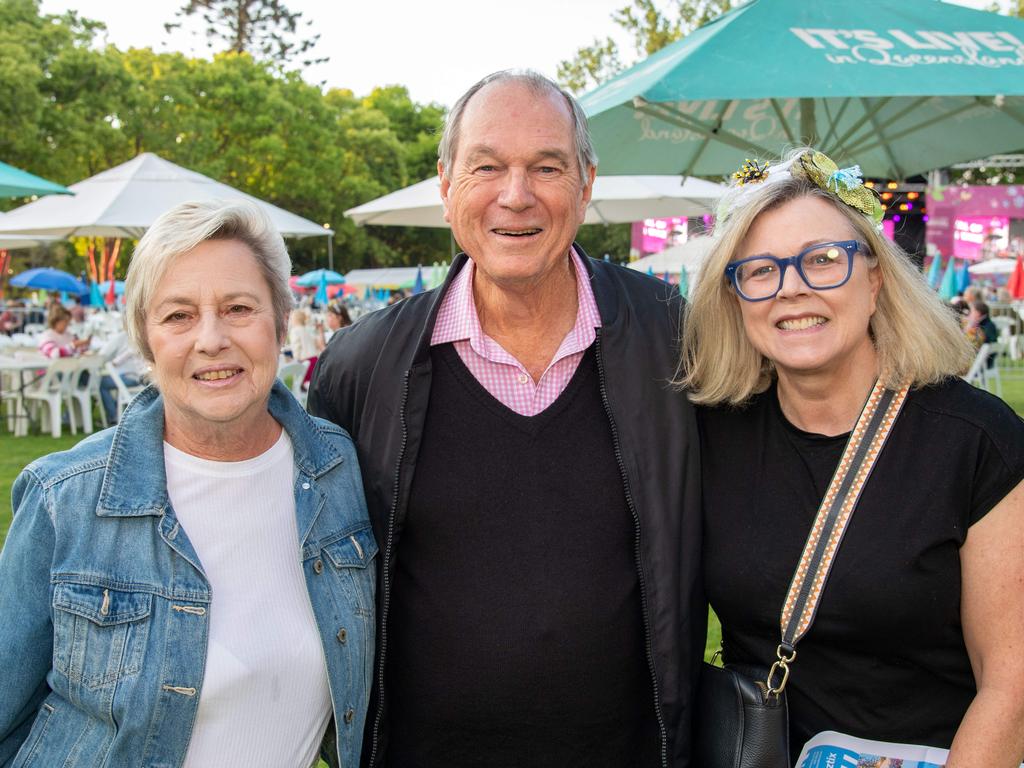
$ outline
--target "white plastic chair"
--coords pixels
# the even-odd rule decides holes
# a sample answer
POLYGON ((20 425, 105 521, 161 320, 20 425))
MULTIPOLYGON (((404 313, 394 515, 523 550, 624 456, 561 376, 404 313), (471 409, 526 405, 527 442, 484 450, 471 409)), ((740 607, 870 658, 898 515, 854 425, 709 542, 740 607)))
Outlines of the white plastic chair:
POLYGON ((78 369, 78 361, 73 358, 58 358, 50 362, 45 373, 39 380, 24 390, 23 397, 36 410, 42 409, 42 422, 44 429, 48 426, 53 437, 60 437, 62 422, 62 407, 67 406, 69 421, 72 434, 76 434, 77 430, 71 392, 78 369))
POLYGON ((307 392, 303 390, 302 385, 304 379, 309 365, 308 361, 295 362, 287 363, 279 367, 277 377, 289 387, 292 393, 299 402, 305 407, 307 392))
POLYGON ((1001 381, 999 365, 999 356, 1005 352, 1005 345, 997 343, 986 343, 981 345, 971 366, 964 378, 967 382, 991 392, 990 384, 994 383, 994 393, 998 396, 1002 397, 1001 381), (988 367, 988 360, 991 355, 995 355, 992 367, 988 367))
POLYGON ((99 404, 102 423, 106 426, 106 416, 102 406, 99 387, 100 379, 103 373, 104 363, 103 358, 96 356, 76 358, 78 364, 77 372, 73 377, 70 393, 72 403, 77 406, 83 428, 84 434, 90 434, 94 431, 93 420, 93 408, 94 402, 99 404))
MULTIPOLYGON (((118 422, 124 410, 134 397, 147 386, 143 384, 128 386, 115 368, 114 365, 108 362, 103 367, 102 372, 111 377, 117 389, 117 398, 116 411, 118 422)), ((104 424, 106 418, 104 412, 104 424)), ((103 411, 101 403, 101 412, 103 411)))

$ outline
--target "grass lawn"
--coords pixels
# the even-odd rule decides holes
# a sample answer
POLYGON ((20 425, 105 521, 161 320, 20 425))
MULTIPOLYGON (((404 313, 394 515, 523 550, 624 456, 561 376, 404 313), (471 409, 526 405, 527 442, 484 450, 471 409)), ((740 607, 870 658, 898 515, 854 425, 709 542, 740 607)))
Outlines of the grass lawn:
MULTIPOLYGON (((0 419, 0 545, 5 538, 11 521, 10 489, 15 478, 22 468, 35 458, 45 454, 69 448, 78 442, 82 436, 65 435, 56 439, 49 436, 35 436, 14 438, 3 430, 6 426, 0 419)), ((1003 370, 1002 392, 1003 398, 1019 415, 1024 416, 1024 364, 1003 370)), ((706 659, 719 647, 721 633, 720 626, 714 614, 710 612, 706 659)))

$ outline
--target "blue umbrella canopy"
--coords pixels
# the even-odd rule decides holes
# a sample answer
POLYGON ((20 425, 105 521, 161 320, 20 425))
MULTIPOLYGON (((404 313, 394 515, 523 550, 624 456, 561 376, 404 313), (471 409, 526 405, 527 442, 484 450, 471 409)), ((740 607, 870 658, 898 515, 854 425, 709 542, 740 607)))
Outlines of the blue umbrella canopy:
POLYGON ((422 266, 418 266, 417 269, 415 281, 411 293, 416 294, 424 292, 424 281, 422 269, 422 266))
POLYGON ((39 196, 54 194, 64 194, 71 195, 75 193, 65 187, 4 163, 0 161, 0 198, 39 196))
POLYGON ((345 284, 345 279, 343 275, 334 271, 325 269, 318 269, 304 274, 295 281, 297 285, 308 288, 313 287, 319 287, 323 281, 328 285, 341 284, 345 284))
MULTIPOLYGON (((119 296, 123 295, 125 290, 125 282, 120 280, 115 280, 114 283, 115 294, 119 296)), ((99 284, 99 289, 104 297, 109 292, 110 286, 110 281, 104 281, 99 284)))
POLYGON ((27 270, 17 275, 9 281, 12 286, 52 291, 61 291, 81 295, 89 293, 89 288, 83 283, 69 273, 52 268, 45 267, 27 270))

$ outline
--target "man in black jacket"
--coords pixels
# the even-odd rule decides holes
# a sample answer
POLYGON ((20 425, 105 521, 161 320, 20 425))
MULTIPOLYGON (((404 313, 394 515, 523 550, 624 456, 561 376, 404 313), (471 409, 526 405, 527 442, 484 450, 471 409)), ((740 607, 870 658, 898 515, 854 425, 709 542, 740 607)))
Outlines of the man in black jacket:
POLYGON ((653 278, 587 257, 573 241, 589 201, 597 164, 581 110, 572 98, 539 74, 502 72, 476 83, 454 106, 444 129, 438 163, 446 218, 465 253, 455 259, 444 286, 367 316, 336 335, 320 358, 310 390, 310 410, 346 428, 356 441, 371 518, 384 555, 379 564, 374 692, 364 743, 364 764, 375 766, 533 766, 688 767, 693 692, 704 643, 706 611, 699 585, 700 529, 698 443, 693 411, 683 395, 673 390, 681 307, 678 294, 653 278))

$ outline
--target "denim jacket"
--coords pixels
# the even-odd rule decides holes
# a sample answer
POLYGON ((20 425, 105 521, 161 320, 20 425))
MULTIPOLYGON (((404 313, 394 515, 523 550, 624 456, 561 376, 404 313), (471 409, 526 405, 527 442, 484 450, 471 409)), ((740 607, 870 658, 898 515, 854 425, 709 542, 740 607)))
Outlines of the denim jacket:
MULTIPOLYGON (((168 500, 163 456, 163 398, 151 387, 133 400, 118 427, 93 435, 69 451, 35 460, 18 476, 13 489, 14 518, 0 559, 0 766, 172 768, 182 765, 189 744, 203 681, 211 591, 202 567, 168 500)), ((358 766, 374 654, 375 542, 369 524, 354 446, 344 430, 306 414, 280 381, 274 384, 268 409, 291 438, 295 464, 294 493, 303 571, 326 659, 334 717, 322 750, 331 765, 358 766)))

